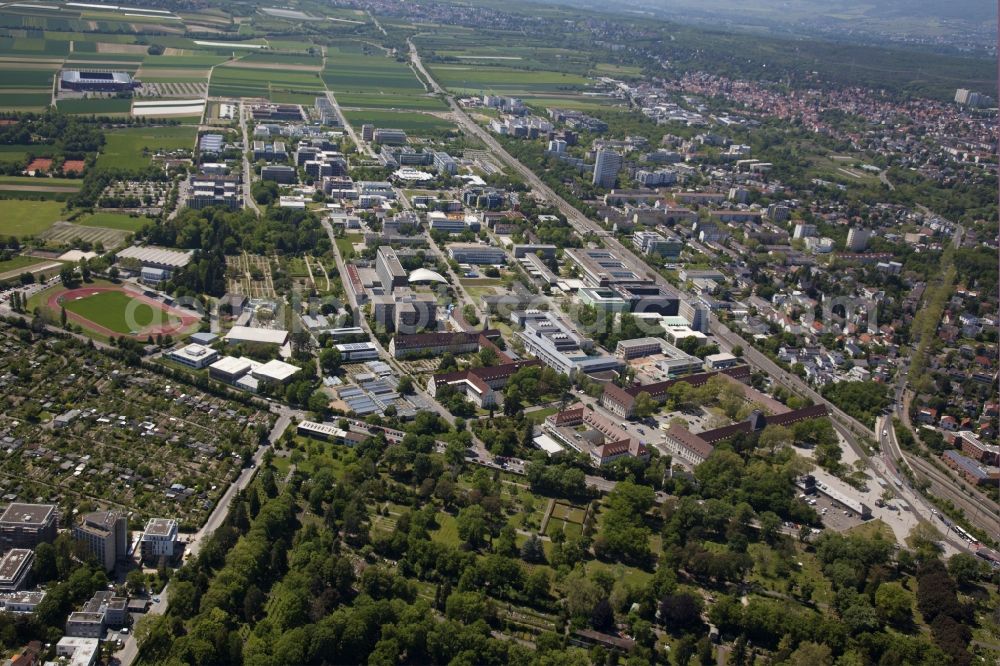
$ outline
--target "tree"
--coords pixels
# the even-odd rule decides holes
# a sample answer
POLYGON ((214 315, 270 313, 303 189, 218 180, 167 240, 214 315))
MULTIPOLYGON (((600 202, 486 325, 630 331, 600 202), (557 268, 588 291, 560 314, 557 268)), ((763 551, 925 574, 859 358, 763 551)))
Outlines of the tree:
POLYGON ((832 666, 833 660, 831 649, 827 646, 812 642, 803 642, 799 646, 789 657, 786 663, 790 666, 832 666))
POLYGON ((949 559, 947 567, 948 571, 958 584, 964 587, 980 580, 987 574, 987 566, 975 556, 967 553, 957 553, 949 559))
POLYGON ((912 613, 913 595, 898 582, 887 582, 881 584, 876 591, 875 598, 876 610, 880 619, 884 622, 899 627, 909 624, 912 619, 912 613))
POLYGON ((525 578, 524 589, 524 594, 530 599, 537 603, 541 603, 548 598, 551 585, 551 581, 548 573, 545 568, 539 568, 525 578))
POLYGON ((126 579, 127 586, 133 594, 140 595, 145 593, 146 589, 146 579, 144 574, 141 569, 134 569, 127 574, 126 579))
POLYGON ((339 350, 332 348, 325 348, 320 351, 319 357, 320 365, 324 372, 330 374, 334 374, 339 370, 342 360, 339 350))
POLYGON ((537 563, 544 562, 545 556, 543 545, 537 534, 532 534, 524 543, 521 548, 521 556, 526 562, 533 563, 537 563))
POLYGON ((408 375, 402 375, 397 385, 397 392, 404 395, 410 395, 414 393, 414 384, 412 378, 408 375))
POLYGON ((64 264, 60 270, 60 279, 63 286, 69 289, 77 286, 77 279, 74 267, 70 264, 64 264))
POLYGON ((591 614, 590 620, 591 626, 600 631, 610 631, 614 626, 614 616, 612 608, 607 598, 602 598, 595 606, 591 614))
POLYGON ((634 413, 637 418, 645 418, 650 416, 655 413, 659 408, 659 404, 647 391, 641 391, 636 397, 634 408, 634 413))
POLYGON ((488 533, 488 527, 484 509, 478 504, 463 508, 457 516, 457 524, 458 534, 460 538, 474 547, 479 547, 483 544, 488 533))
POLYGON ((769 455, 773 455, 793 442, 793 434, 790 429, 779 425, 767 425, 760 434, 758 441, 758 446, 766 451, 769 455))
POLYGON ((322 389, 318 389, 313 391, 308 400, 308 406, 309 410, 321 415, 325 414, 329 407, 330 398, 322 389))
POLYGON ((67 312, 64 306, 60 306, 60 322, 62 327, 65 328, 67 324, 67 312))
POLYGON ((668 594, 661 599, 659 606, 659 618, 663 625, 671 630, 678 630, 682 632, 693 630, 701 626, 702 622, 701 617, 702 604, 700 598, 690 593, 682 592, 675 594, 668 594))

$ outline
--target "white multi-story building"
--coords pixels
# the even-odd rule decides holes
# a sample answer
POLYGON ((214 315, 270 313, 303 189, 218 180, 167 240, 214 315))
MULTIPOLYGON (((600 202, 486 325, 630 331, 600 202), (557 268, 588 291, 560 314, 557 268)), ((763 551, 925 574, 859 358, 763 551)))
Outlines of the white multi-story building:
POLYGON ((857 227, 853 227, 849 230, 846 242, 846 247, 849 252, 862 252, 867 248, 872 235, 872 231, 868 229, 857 227))
POLYGON ((152 518, 146 525, 140 543, 140 549, 143 562, 156 563, 160 557, 164 557, 171 561, 177 553, 176 549, 178 538, 178 526, 176 521, 172 519, 152 518))
POLYGON ((599 150, 597 153, 592 182, 594 186, 605 188, 613 188, 616 182, 618 174, 621 169, 623 162, 622 155, 612 150, 599 150))

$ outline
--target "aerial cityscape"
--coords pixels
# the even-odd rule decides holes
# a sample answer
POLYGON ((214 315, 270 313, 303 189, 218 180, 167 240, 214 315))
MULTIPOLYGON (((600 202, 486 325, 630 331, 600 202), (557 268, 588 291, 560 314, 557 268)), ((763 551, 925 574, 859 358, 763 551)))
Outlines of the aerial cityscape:
POLYGON ((1000 664, 1000 422, 997 7, 964 0, 944 6, 920 0, 614 2, 527 0, 293 0, 287 4, 162 0, 135 6, 35 0, 0 4, 0 660, 12 666, 380 664, 927 666, 1000 664))

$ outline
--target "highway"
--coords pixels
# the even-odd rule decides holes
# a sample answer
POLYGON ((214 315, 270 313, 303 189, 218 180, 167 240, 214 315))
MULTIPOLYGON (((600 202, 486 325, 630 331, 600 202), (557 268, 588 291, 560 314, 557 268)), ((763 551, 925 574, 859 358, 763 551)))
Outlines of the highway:
MULTIPOLYGON (((454 119, 467 132, 483 141, 497 157, 518 173, 535 191, 557 206, 580 235, 593 234, 600 237, 605 246, 617 252, 637 274, 646 274, 661 286, 677 291, 663 276, 649 268, 644 262, 597 223, 588 218, 549 187, 531 170, 507 152, 494 136, 471 119, 457 103, 431 76, 423 65, 415 45, 408 39, 410 60, 425 77, 435 92, 444 95, 451 108, 454 119)), ((887 481, 884 470, 872 462, 865 447, 860 443, 859 438, 865 438, 874 443, 877 439, 874 432, 827 400, 799 377, 786 371, 731 330, 713 315, 710 318, 710 331, 722 343, 720 347, 731 349, 739 345, 743 350, 743 360, 762 371, 800 396, 808 398, 817 404, 826 404, 834 426, 860 459, 865 460, 874 475, 887 481)), ((968 515, 969 520, 982 529, 996 533, 996 517, 980 511, 968 515)), ((938 488, 950 487, 948 483, 938 480, 938 488)), ((692 295, 682 291, 685 299, 692 300, 692 295)), ((921 497, 918 502, 926 507, 926 500, 921 497)), ((955 237, 960 238, 963 231, 960 227, 955 237)), ((953 488, 950 495, 958 495, 953 488)), ((941 474, 933 469, 938 479, 941 474)), ((950 496, 943 491, 941 496, 950 496)), ((932 481, 935 477, 928 473, 932 481)))

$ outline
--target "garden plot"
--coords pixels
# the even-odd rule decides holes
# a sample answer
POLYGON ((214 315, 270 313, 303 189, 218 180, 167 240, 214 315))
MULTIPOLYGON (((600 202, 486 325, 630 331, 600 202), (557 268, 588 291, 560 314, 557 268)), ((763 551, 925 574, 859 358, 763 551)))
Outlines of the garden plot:
POLYGON ((115 248, 124 244, 130 233, 122 230, 83 226, 63 221, 58 221, 47 230, 37 236, 48 245, 59 247, 66 247, 84 245, 94 246, 99 243, 107 249, 115 248))

